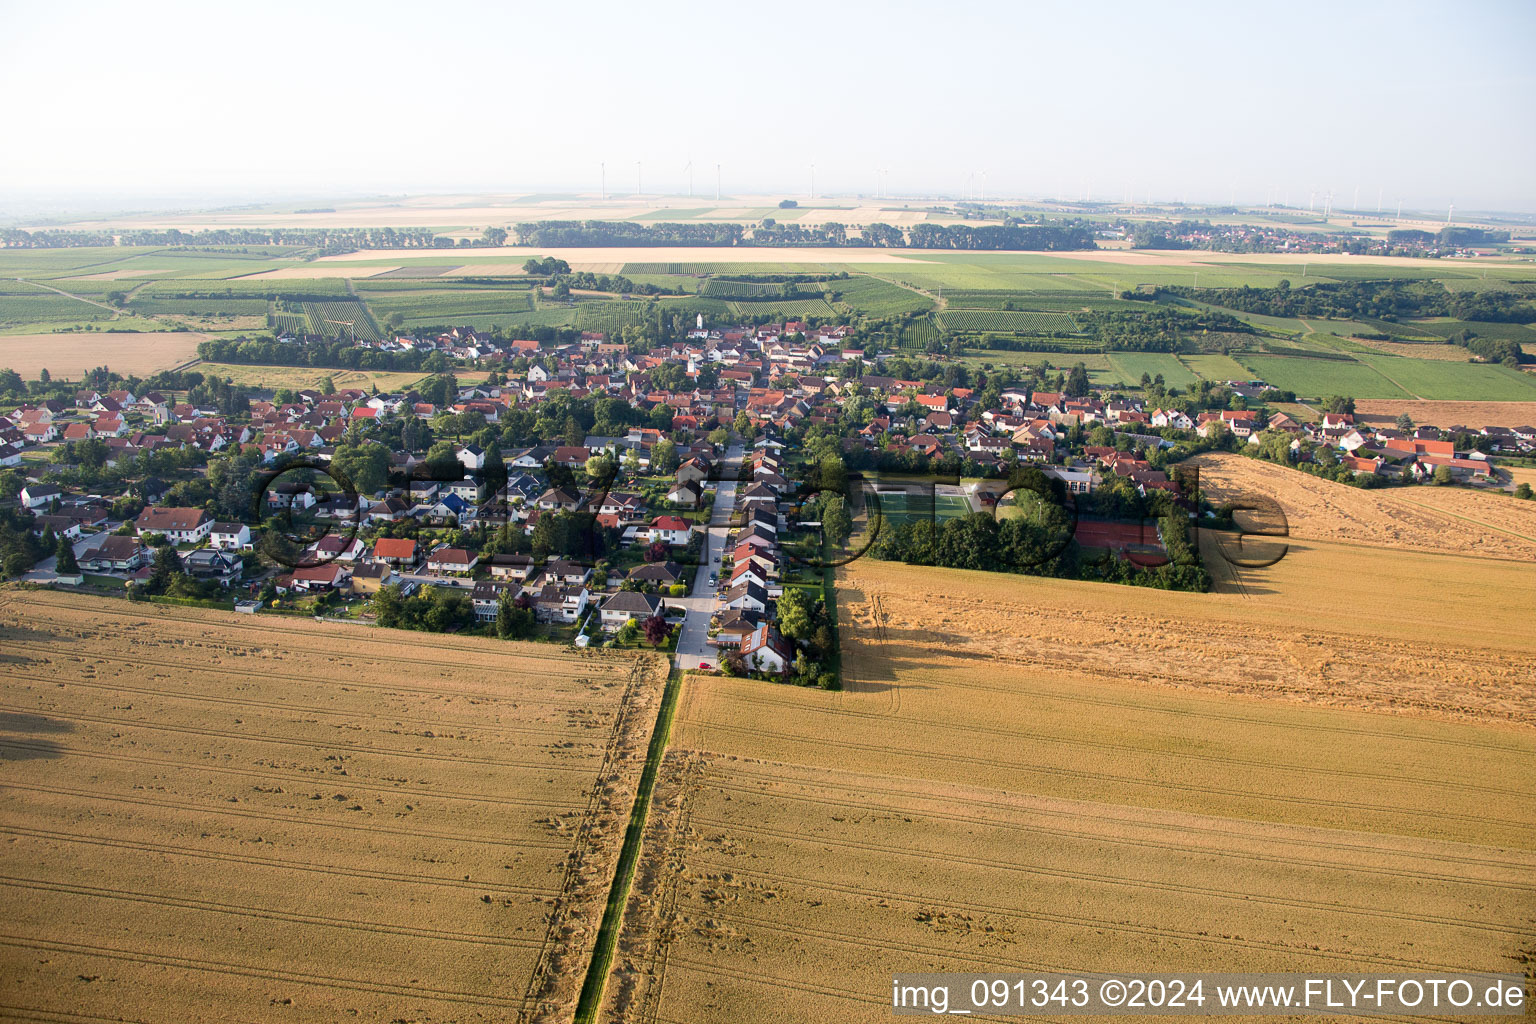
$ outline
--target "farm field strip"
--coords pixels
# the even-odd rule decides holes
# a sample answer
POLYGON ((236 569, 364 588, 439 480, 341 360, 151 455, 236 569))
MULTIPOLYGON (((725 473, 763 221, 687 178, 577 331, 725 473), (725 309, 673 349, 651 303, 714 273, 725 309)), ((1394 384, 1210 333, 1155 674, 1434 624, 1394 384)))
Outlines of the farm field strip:
MULTIPOLYGON (((1495 558, 1438 557, 1483 587, 1487 632, 1407 661, 1446 595, 1353 617, 1346 635, 1312 599, 1318 571, 1370 578, 1334 550, 1300 543, 1285 561, 1255 574, 1250 595, 1182 595, 860 561, 838 571, 846 690, 828 694, 730 678, 687 677, 602 1020, 881 1019, 890 973, 908 970, 1080 970, 1120 962, 1176 966, 1220 962, 1226 970, 1463 969, 1472 962, 1507 971, 1536 932, 1528 910, 1536 861, 1536 803, 1528 794, 1536 743, 1536 645, 1517 631, 1507 594, 1515 563, 1495 558), (1414 682, 1422 674, 1430 687, 1451 678, 1457 691, 1414 703, 1414 682), (1313 666, 1306 651, 1339 651, 1313 666)), ((1403 590, 1394 576, 1357 595, 1359 607, 1403 590)), ((1362 565, 1392 559, 1383 549, 1349 550, 1362 565)))
POLYGON ((0 635, 12 664, 0 671, 0 740, 11 798, 0 815, 0 885, 13 912, 0 942, 20 958, 7 1002, 36 1015, 105 1013, 156 1016, 175 1006, 178 1020, 264 1017, 272 1004, 293 1005, 299 1019, 442 1017, 456 1006, 519 1011, 538 1019, 568 1016, 578 983, 561 966, 589 952, 666 670, 656 658, 550 653, 533 645, 407 636, 365 627, 263 618, 10 589, 0 594, 0 635), (301 968, 281 951, 306 950, 301 968))
POLYGON ((43 368, 54 375, 79 377, 94 367, 105 365, 120 373, 146 375, 181 365, 196 357, 196 345, 209 336, 198 332, 162 332, 158 327, 155 333, 64 332, 0 335, 0 367, 8 367, 27 377, 36 377, 43 368))
POLYGON ((1201 487, 1217 504, 1244 494, 1262 495, 1276 501, 1286 516, 1290 537, 1309 540, 1344 541, 1356 545, 1475 554, 1501 559, 1536 560, 1536 506, 1493 494, 1483 494, 1469 489, 1422 486, 1364 491, 1285 467, 1235 455, 1212 453, 1192 460, 1201 470, 1201 487))

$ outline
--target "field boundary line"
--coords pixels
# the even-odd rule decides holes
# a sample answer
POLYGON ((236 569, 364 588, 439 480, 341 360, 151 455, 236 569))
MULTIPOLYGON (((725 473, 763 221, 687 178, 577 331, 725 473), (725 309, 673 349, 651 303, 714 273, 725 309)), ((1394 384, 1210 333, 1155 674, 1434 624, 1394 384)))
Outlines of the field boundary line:
POLYGON ((629 894, 643 842, 643 833, 656 780, 667 747, 683 676, 680 670, 672 668, 669 673, 616 867, 615 874, 579 998, 574 1018, 575 1024, 592 1024, 600 1007, 613 954, 616 947, 629 894))
POLYGON ((280 980, 323 987, 410 997, 430 996, 448 1001, 484 1006, 519 1007, 521 1001, 489 993, 474 993, 328 976, 288 970, 267 970, 246 965, 121 949, 115 947, 48 940, 19 935, 0 934, 0 945, 16 948, 95 957, 132 963, 246 977, 264 980, 280 980))

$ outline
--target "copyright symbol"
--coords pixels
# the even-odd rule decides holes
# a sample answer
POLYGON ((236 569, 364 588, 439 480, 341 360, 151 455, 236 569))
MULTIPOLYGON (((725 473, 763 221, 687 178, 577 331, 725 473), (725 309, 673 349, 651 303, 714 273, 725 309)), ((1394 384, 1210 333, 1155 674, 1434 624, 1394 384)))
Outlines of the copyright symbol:
POLYGON ((1126 998, 1126 985, 1121 981, 1114 979, 1109 979, 1102 983, 1099 990, 1099 998, 1104 1005, 1113 1007, 1120 1006, 1126 998))

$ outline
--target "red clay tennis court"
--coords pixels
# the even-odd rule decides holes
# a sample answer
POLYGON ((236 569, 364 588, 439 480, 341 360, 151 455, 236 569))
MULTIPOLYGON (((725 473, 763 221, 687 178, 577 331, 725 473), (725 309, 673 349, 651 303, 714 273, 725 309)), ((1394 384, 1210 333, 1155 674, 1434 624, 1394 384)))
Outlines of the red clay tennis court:
POLYGON ((1151 566, 1166 564, 1168 560, 1160 540, 1155 520, 1136 522, 1124 521, 1078 520, 1074 536, 1081 547, 1109 549, 1129 558, 1137 564, 1151 566))

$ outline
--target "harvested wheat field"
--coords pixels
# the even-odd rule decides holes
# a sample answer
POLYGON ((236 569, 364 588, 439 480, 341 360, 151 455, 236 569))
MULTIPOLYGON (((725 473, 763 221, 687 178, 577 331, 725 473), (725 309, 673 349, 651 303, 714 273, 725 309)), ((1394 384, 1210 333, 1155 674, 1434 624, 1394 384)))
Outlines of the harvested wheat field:
POLYGON ((666 672, 659 659, 581 655, 545 647, 167 607, 12 589, 0 593, 0 744, 6 793, 0 808, 0 877, 7 917, 0 929, 1 1015, 37 1020, 248 1021, 569 1020, 608 890, 666 672))
POLYGON ((1401 613, 1411 629, 1378 630, 1379 618, 1336 614, 1320 588, 1284 603, 907 566, 864 560, 839 571, 839 609, 849 690, 835 694, 748 680, 695 676, 686 680, 603 1012, 607 1021, 846 1021, 887 1019, 891 973, 947 970, 1518 971, 1536 943, 1536 642, 1509 630, 1520 614, 1508 609, 1474 641, 1429 636, 1442 623, 1426 605, 1401 613), (1325 707, 1343 690, 1356 707, 1390 707, 1400 688, 1412 703, 1401 716, 1325 707), (1436 678, 1453 691, 1431 700, 1436 678))
POLYGON ((0 367, 7 367, 28 378, 35 378, 45 367, 53 377, 79 378, 88 370, 104 365, 121 374, 146 375, 176 367, 197 356, 197 344, 209 338, 206 334, 188 331, 135 333, 76 332, 0 335, 0 367))
POLYGON ((1407 413, 1416 425, 1430 425, 1448 429, 1454 426, 1468 426, 1475 430, 1484 426, 1523 426, 1536 425, 1536 402, 1500 402, 1405 400, 1355 400, 1356 419, 1366 424, 1391 426, 1402 413, 1407 413))
POLYGON ((1210 501, 1219 504, 1245 495, 1266 497, 1279 504, 1292 538, 1522 560, 1527 565, 1536 559, 1536 504, 1511 500, 1506 495, 1486 493, 1463 487, 1411 486, 1366 491, 1271 463, 1227 453, 1209 453, 1189 461, 1200 468, 1200 484, 1210 501))

